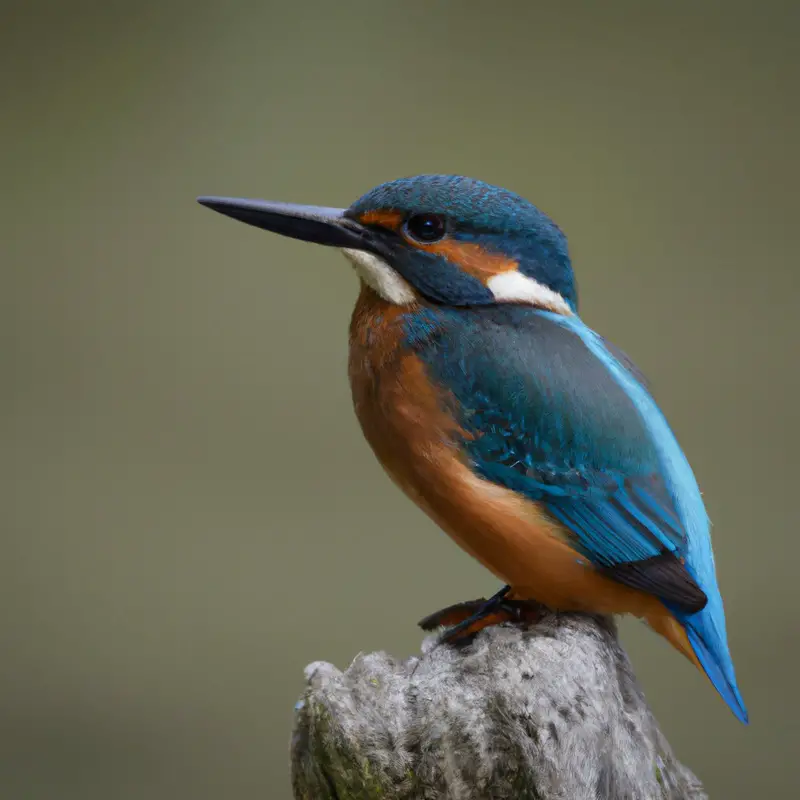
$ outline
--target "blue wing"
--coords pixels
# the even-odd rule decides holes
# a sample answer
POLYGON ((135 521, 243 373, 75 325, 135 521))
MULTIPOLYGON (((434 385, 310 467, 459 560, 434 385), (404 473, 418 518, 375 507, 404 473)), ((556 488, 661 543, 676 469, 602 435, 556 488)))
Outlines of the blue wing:
POLYGON ((594 334, 605 359, 589 348, 573 326, 592 334, 580 323, 528 308, 515 306, 473 310, 427 312, 410 324, 412 338, 436 381, 447 388, 456 399, 455 415, 471 436, 462 443, 476 473, 538 501, 573 534, 575 547, 611 578, 651 593, 687 612, 697 612, 707 603, 706 595, 684 564, 690 542, 665 475, 659 449, 644 415, 613 371, 611 364, 641 387, 639 376, 594 334))
POLYGON ((529 307, 506 305, 469 309, 426 309, 406 316, 407 341, 427 366, 431 378, 453 398, 453 412, 468 435, 461 444, 476 473, 539 502, 573 534, 575 548, 612 578, 658 596, 685 627, 699 661, 722 696, 743 722, 748 718, 737 684, 727 642, 723 604, 717 585, 707 515, 693 472, 667 423, 632 363, 575 317, 563 317, 529 307))

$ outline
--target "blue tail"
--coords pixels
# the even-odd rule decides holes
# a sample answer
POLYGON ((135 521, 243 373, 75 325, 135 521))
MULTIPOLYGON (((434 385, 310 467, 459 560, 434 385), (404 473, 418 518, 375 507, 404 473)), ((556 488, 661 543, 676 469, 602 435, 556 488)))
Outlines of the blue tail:
POLYGON ((704 670, 714 686, 739 720, 748 725, 749 716, 737 685, 733 664, 728 647, 721 601, 716 598, 709 598, 709 604, 701 611, 691 615, 676 613, 675 617, 685 628, 691 645, 704 670))

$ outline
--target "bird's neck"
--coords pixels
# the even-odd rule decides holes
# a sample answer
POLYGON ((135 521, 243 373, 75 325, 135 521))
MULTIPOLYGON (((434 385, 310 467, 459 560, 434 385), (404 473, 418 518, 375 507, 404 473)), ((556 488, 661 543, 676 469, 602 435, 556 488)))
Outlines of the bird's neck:
POLYGON ((405 338, 404 323, 406 315, 413 313, 417 305, 397 305, 385 299, 366 283, 362 282, 361 290, 351 317, 350 330, 350 351, 351 369, 378 369, 388 360, 396 356, 398 349, 403 347, 405 338))

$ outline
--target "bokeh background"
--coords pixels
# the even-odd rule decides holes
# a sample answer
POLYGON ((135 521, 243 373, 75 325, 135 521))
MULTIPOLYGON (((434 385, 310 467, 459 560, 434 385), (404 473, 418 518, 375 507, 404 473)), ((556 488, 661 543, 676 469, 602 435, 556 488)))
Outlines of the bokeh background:
POLYGON ((265 2, 7 2, 0 29, 2 346, 0 560, 0 794, 5 798, 289 798, 288 739, 305 663, 324 658, 344 668, 359 650, 418 651, 417 618, 450 602, 492 592, 497 584, 401 496, 373 461, 352 414, 346 374, 346 330, 357 281, 340 255, 233 223, 194 204, 195 195, 210 192, 344 206, 378 182, 423 171, 466 173, 517 190, 555 217, 570 237, 586 320, 630 353, 648 375, 699 476, 710 511, 733 652, 753 724, 741 727, 697 671, 639 623, 624 623, 624 638, 646 693, 674 748, 717 798, 798 797, 798 444, 797 270, 800 13, 797 3, 265 2))

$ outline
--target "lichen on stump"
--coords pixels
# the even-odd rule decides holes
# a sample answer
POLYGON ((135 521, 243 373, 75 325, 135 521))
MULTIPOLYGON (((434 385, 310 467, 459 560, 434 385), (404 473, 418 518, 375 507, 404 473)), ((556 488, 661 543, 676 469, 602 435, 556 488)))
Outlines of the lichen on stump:
POLYGON ((421 657, 398 660, 383 653, 359 655, 344 672, 322 661, 306 668, 307 688, 297 706, 291 750, 293 791, 296 800, 481 800, 648 800, 707 797, 696 777, 676 760, 647 705, 610 619, 574 614, 547 614, 527 628, 505 624, 485 629, 466 644, 437 646, 437 636, 425 639, 421 657))

